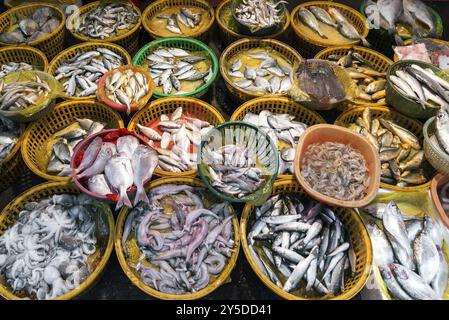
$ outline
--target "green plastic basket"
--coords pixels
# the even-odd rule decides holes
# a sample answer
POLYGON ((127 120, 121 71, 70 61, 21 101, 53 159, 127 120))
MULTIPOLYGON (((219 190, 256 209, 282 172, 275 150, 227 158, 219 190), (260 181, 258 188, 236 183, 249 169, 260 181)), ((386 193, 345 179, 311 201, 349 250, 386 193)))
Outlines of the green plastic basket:
POLYGON ((269 136, 264 131, 253 125, 245 122, 235 121, 218 125, 209 131, 206 136, 202 139, 200 148, 198 152, 198 171, 201 179, 209 190, 217 197, 227 201, 238 203, 252 203, 256 205, 260 204, 266 201, 271 194, 272 188, 277 176, 279 165, 279 156, 277 147, 269 136), (214 141, 215 137, 219 137, 218 146, 220 146, 231 143, 236 143, 243 137, 251 137, 243 142, 245 146, 250 145, 257 150, 258 160, 269 173, 265 176, 266 184, 260 189, 252 193, 240 198, 224 194, 211 185, 207 168, 209 167, 203 160, 203 152, 204 148, 214 141))
POLYGON ((159 47, 164 47, 171 48, 175 47, 190 51, 202 51, 207 52, 212 64, 212 77, 205 83, 193 91, 183 94, 174 94, 154 93, 153 96, 157 98, 170 97, 190 97, 199 98, 206 94, 209 88, 215 80, 218 73, 219 67, 218 59, 212 50, 207 45, 200 41, 192 38, 172 37, 168 37, 155 40, 142 47, 133 59, 132 64, 136 66, 141 66, 148 55, 149 55, 159 47))

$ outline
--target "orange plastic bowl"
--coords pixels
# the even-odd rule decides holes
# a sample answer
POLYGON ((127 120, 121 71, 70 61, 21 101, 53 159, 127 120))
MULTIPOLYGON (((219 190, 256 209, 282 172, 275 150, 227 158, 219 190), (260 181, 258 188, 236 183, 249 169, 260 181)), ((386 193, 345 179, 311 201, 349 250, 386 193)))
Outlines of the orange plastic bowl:
POLYGON ((434 177, 431 183, 431 189, 430 187, 431 196, 434 205, 441 219, 447 228, 449 228, 449 217, 442 205, 441 202, 439 195, 439 191, 442 186, 447 183, 449 183, 449 176, 445 176, 441 174, 438 174, 438 175, 434 177))

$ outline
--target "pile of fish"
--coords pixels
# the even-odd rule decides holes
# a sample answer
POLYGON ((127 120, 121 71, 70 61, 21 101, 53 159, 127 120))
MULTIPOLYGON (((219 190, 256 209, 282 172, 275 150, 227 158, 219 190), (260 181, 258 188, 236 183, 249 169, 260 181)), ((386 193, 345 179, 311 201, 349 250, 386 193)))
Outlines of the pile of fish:
POLYGON ((82 16, 81 17, 79 22, 75 24, 74 31, 82 34, 88 37, 96 39, 106 39, 110 37, 115 36, 132 29, 137 23, 139 19, 139 15, 130 4, 122 3, 110 3, 106 4, 100 5, 93 10, 82 16))
POLYGON ((261 206, 255 208, 254 219, 247 237, 249 251, 260 270, 275 284, 284 290, 299 296, 312 297, 330 295, 337 295, 345 290, 345 281, 350 275, 355 273, 355 265, 356 257, 349 239, 349 234, 342 222, 328 206, 303 198, 297 194, 279 194, 272 197, 261 206))
POLYGON ((202 139, 213 126, 207 122, 183 113, 182 107, 179 107, 170 115, 163 114, 153 125, 149 127, 138 124, 137 125, 142 134, 150 139, 149 143, 153 149, 157 151, 159 155, 159 168, 165 171, 172 172, 182 172, 196 169, 197 163, 197 151, 202 139))
POLYGON ((0 36, 0 41, 12 44, 18 44, 31 42, 42 38, 50 34, 55 31, 61 22, 57 15, 51 7, 42 7, 38 9, 30 16, 17 15, 15 23, 8 28, 0 36))
POLYGON ((144 187, 144 183, 151 178, 154 171, 158 163, 158 155, 153 149, 141 143, 137 138, 132 135, 126 135, 118 138, 115 142, 104 142, 101 137, 96 137, 85 150, 82 160, 75 172, 78 179, 87 179, 87 187, 92 192, 101 195, 110 195, 114 194, 118 195, 117 200, 116 211, 124 205, 133 207, 127 193, 129 188, 134 186, 136 190, 134 205, 137 205, 141 201, 149 203, 144 187))
POLYGON ((449 214, 449 182, 447 182, 439 189, 439 193, 438 193, 441 204, 446 214, 449 214))
POLYGON ((20 136, 20 129, 18 125, 10 120, 0 116, 0 162, 6 158, 10 153, 18 141, 20 136))
POLYGON ((227 144, 216 149, 212 149, 207 146, 203 152, 203 160, 207 166, 210 179, 211 185, 221 192, 227 195, 231 195, 240 198, 252 193, 264 187, 266 182, 263 171, 258 167, 256 151, 242 144, 237 145, 233 144, 227 144))
POLYGON ((413 44, 408 46, 404 45, 395 47, 394 51, 398 57, 399 60, 418 60, 427 63, 432 64, 437 67, 443 70, 449 70, 449 46, 443 43, 439 43, 432 39, 425 38, 423 39, 416 39, 413 44))
POLYGON ((28 71, 33 70, 33 66, 27 63, 21 62, 11 62, 1 65, 0 70, 0 79, 4 77, 10 73, 20 71, 28 71))
POLYGON ((385 29, 392 35, 394 34, 402 36, 412 36, 421 38, 426 37, 435 37, 437 34, 435 17, 430 10, 430 8, 420 0, 379 0, 375 1, 369 0, 365 8, 365 15, 367 16, 367 20, 375 27, 385 29))
POLYGON ((444 153, 449 156, 449 115, 447 109, 440 109, 437 113, 435 123, 435 131, 434 135, 430 136, 430 140, 433 144, 433 145, 438 147, 444 153))
POLYGON ((280 64, 276 57, 263 50, 253 50, 250 52, 243 52, 237 61, 230 65, 228 72, 228 75, 233 78, 234 84, 245 91, 253 92, 279 94, 284 94, 288 92, 292 85, 293 68, 284 64, 280 64), (254 69, 248 65, 245 65, 242 61, 243 58, 248 59, 254 59, 260 61, 254 69))
POLYGON ((99 47, 94 50, 79 53, 73 57, 62 62, 60 66, 56 69, 55 78, 60 81, 63 81, 63 85, 66 95, 70 96, 83 97, 94 95, 97 89, 97 82, 105 73, 121 66, 125 63, 123 57, 112 51, 106 48, 99 47))
POLYGON ((349 19, 336 8, 330 7, 309 6, 308 8, 303 7, 299 9, 298 15, 301 22, 315 32, 324 39, 330 39, 321 29, 320 22, 336 29, 344 37, 350 40, 358 40, 365 46, 370 46, 367 40, 361 35, 350 21, 349 19))
POLYGON ((356 99, 363 103, 378 104, 385 105, 386 101, 385 98, 386 94, 385 90, 386 84, 386 72, 379 72, 373 69, 372 65, 358 53, 352 49, 345 55, 330 55, 327 59, 335 62, 340 66, 345 68, 349 75, 356 83, 359 87, 360 91, 356 99))
POLYGON ((59 194, 36 202, 26 203, 18 217, 18 221, 8 228, 0 237, 0 273, 14 294, 24 294, 31 299, 52 299, 65 294, 81 285, 93 270, 89 264, 89 256, 96 252, 97 246, 95 216, 98 212, 98 208, 92 199, 84 195, 59 194))
POLYGON ((349 125, 350 129, 365 136, 376 149, 379 153, 381 162, 381 181, 388 184, 401 186, 416 185, 423 184, 428 180, 422 167, 425 162, 425 156, 418 138, 412 133, 406 129, 396 124, 392 121, 381 117, 373 119, 369 108, 365 108, 362 117, 358 117, 355 122, 349 125))
POLYGON ((205 83, 209 81, 213 74, 210 60, 203 55, 199 55, 179 48, 166 48, 160 47, 146 57, 149 62, 148 69, 157 87, 161 87, 164 94, 169 94, 173 92, 176 94, 183 94, 194 90, 205 83), (182 90, 184 82, 190 82, 196 85, 186 92, 182 90), (205 70, 200 70, 200 64, 207 67, 205 70))
POLYGON ((15 111, 20 110, 37 105, 47 97, 51 91, 51 89, 48 84, 37 75, 35 75, 34 80, 19 80, 20 75, 18 75, 18 80, 14 82, 5 83, 4 79, 0 79, 0 110, 9 111, 15 111))
POLYGON ((366 161, 359 151, 346 144, 331 142, 318 142, 308 146, 301 164, 301 173, 306 182, 311 188, 320 193, 336 199, 349 201, 362 199, 370 182, 368 170, 366 166, 366 161))
POLYGON ((395 299, 404 300, 438 300, 442 298, 448 283, 448 266, 442 250, 443 237, 437 224, 427 215, 422 219, 416 216, 405 216, 394 202, 387 203, 375 203, 363 209, 374 217, 380 220, 382 228, 378 226, 379 221, 369 220, 367 226, 372 242, 375 262, 378 266, 383 279, 390 293, 395 299))
POLYGON ((251 113, 246 114, 242 121, 250 123, 265 131, 268 135, 278 147, 280 151, 279 168, 278 174, 294 174, 294 169, 293 162, 295 157, 296 149, 299 139, 308 126, 306 124, 294 120, 295 117, 288 114, 275 114, 263 109, 258 115, 251 113))
POLYGON ((395 75, 390 75, 389 78, 396 90, 403 95, 420 104, 423 109, 430 108, 444 108, 449 109, 449 82, 441 78, 432 70, 428 68, 425 69, 415 64, 396 70, 395 75))
POLYGON ((136 103, 149 93, 150 87, 147 79, 145 75, 138 71, 134 71, 131 69, 127 69, 123 71, 115 70, 106 80, 104 86, 107 98, 119 104, 124 104, 127 108, 127 113, 131 114, 131 105, 136 103))
POLYGON ((253 27, 264 28, 279 24, 282 22, 282 13, 284 9, 285 4, 289 4, 287 1, 267 0, 242 0, 235 8, 234 13, 238 20, 246 25, 253 27))
POLYGON ((180 27, 180 22, 184 26, 189 29, 193 29, 201 23, 202 19, 202 13, 193 13, 190 9, 186 8, 181 8, 178 13, 170 14, 161 14, 157 16, 157 19, 167 20, 166 29, 171 32, 177 34, 184 34, 180 27))
POLYGON ((102 130, 106 126, 102 123, 93 121, 84 117, 83 119, 78 119, 71 125, 59 131, 53 135, 54 143, 52 146, 50 159, 47 168, 47 172, 56 174, 59 176, 69 176, 71 172, 70 165, 71 160, 75 147, 84 139, 102 130))
POLYGON ((140 260, 134 268, 140 272, 140 276, 143 282, 158 291, 171 294, 183 294, 196 292, 206 287, 212 278, 220 275, 234 251, 234 232, 232 224, 233 216, 228 203, 208 203, 204 202, 206 189, 192 187, 187 185, 162 185, 151 190, 148 196, 151 200, 150 206, 144 203, 139 204, 127 217, 123 231, 122 246, 126 257, 130 254, 128 245, 131 239, 135 239, 139 247, 140 260))

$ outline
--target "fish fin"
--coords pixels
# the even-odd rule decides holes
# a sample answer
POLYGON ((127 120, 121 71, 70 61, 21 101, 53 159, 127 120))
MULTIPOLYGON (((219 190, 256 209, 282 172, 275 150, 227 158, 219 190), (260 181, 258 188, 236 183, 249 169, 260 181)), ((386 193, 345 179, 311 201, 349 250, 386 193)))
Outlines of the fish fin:
POLYGON ((132 204, 129 199, 125 189, 122 186, 120 189, 120 195, 115 209, 116 211, 118 210, 124 205, 128 206, 128 207, 132 208, 132 204))
POLYGON ((365 39, 367 38, 361 37, 360 39, 363 45, 363 46, 367 47, 371 47, 371 44, 365 39))
POLYGON ((134 202, 134 206, 136 206, 140 201, 144 202, 149 203, 149 200, 144 188, 143 187, 139 187, 141 188, 138 188, 135 196, 134 202))

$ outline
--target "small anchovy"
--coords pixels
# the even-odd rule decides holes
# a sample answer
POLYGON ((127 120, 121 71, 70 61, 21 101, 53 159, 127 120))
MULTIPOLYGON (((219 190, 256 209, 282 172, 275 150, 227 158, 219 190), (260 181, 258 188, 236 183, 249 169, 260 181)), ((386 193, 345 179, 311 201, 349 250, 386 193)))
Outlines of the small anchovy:
POLYGON ((246 24, 254 27, 263 28, 269 27, 281 23, 283 17, 282 12, 284 5, 288 3, 287 1, 263 0, 248 0, 246 1, 241 1, 237 7, 235 8, 235 12, 237 19, 246 24))

